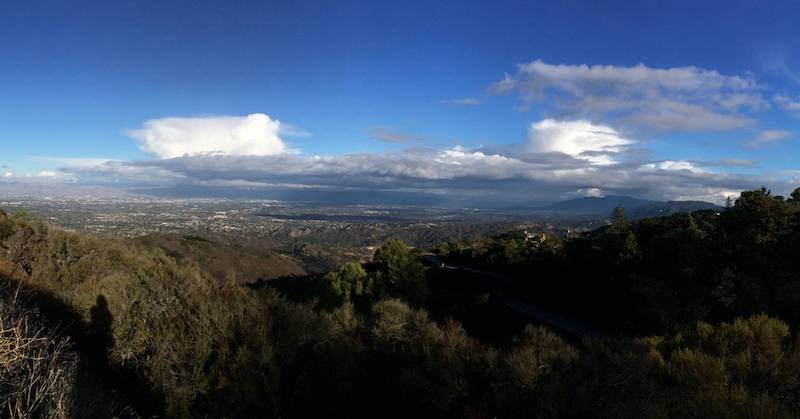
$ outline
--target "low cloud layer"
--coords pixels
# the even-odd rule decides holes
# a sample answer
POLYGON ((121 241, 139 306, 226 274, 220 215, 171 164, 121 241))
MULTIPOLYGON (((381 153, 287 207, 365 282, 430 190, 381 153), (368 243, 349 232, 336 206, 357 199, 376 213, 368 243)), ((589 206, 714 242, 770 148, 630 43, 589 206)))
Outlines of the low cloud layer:
POLYGON ((616 131, 582 121, 542 121, 528 142, 501 152, 457 147, 439 150, 429 149, 411 153, 368 153, 331 156, 312 156, 286 153, 266 156, 202 154, 142 161, 107 161, 93 166, 65 167, 64 171, 80 178, 135 185, 140 188, 222 188, 228 191, 245 190, 253 192, 283 190, 300 191, 304 198, 348 196, 369 196, 389 193, 422 196, 439 196, 441 201, 453 204, 494 206, 534 204, 581 196, 624 194, 660 199, 698 199, 720 202, 730 193, 760 186, 763 181, 744 176, 712 172, 694 162, 666 160, 652 161, 626 157, 621 151, 633 141, 620 136, 616 131), (553 130, 553 139, 544 136, 547 130, 553 130))
POLYGON ((279 136, 281 129, 280 122, 260 113, 243 116, 235 116, 180 118, 176 117, 147 120, 140 129, 130 131, 129 135, 138 140, 141 149, 157 158, 172 158, 188 155, 214 154, 219 155, 249 155, 262 156, 282 154, 288 151, 286 144, 279 136))

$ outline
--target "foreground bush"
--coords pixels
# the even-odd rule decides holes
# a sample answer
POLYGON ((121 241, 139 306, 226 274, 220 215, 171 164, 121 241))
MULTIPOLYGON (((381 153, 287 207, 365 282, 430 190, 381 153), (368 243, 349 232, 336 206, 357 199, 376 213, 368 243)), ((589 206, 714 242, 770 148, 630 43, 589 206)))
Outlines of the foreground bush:
POLYGON ((17 299, 16 294, 3 287, 0 291, 0 407, 2 414, 17 418, 68 418, 77 414, 73 391, 73 384, 76 377, 77 357, 70 349, 68 339, 57 335, 54 331, 46 328, 40 323, 36 313, 24 307, 17 299))

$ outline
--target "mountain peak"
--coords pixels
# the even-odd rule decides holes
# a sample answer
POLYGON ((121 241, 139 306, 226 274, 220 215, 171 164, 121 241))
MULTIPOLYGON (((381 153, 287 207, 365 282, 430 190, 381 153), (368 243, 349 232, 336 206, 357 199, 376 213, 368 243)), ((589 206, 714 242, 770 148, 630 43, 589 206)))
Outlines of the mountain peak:
POLYGON ((615 207, 620 206, 627 210, 629 216, 633 218, 667 215, 678 212, 689 212, 706 209, 719 209, 717 205, 701 201, 657 201, 619 195, 621 196, 589 197, 577 198, 548 205, 538 208, 543 211, 559 212, 577 214, 589 214, 594 215, 609 214, 615 207))

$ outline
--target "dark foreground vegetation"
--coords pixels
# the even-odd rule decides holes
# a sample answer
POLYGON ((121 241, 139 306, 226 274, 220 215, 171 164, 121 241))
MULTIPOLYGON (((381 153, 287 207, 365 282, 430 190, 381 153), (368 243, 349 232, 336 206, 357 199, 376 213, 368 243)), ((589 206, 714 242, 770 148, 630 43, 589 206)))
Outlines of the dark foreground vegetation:
POLYGON ((437 249, 444 261, 474 270, 425 268, 422 255, 394 240, 383 245, 367 265, 348 263, 328 274, 272 280, 244 287, 236 275, 212 275, 190 258, 176 257, 173 250, 143 242, 130 243, 65 233, 18 215, 0 215, 0 415, 38 417, 440 417, 788 418, 800 416, 800 265, 800 190, 787 200, 760 189, 744 193, 729 209, 627 223, 621 210, 616 211, 609 226, 586 235, 567 239, 510 234, 478 242, 450 243, 437 249), (607 332, 605 338, 587 338, 555 332, 506 308, 509 296, 594 323, 607 332))

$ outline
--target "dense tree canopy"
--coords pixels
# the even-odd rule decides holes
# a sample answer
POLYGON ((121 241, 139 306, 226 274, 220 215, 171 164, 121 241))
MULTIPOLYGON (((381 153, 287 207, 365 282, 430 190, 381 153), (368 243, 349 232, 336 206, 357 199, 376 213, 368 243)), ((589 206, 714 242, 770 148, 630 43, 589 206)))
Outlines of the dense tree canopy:
POLYGON ((795 325, 800 324, 800 227, 800 201, 774 196, 766 188, 743 192, 728 210, 677 214, 661 219, 647 219, 632 223, 626 222, 621 208, 615 209, 608 226, 568 240, 562 244, 556 239, 548 246, 530 241, 519 248, 516 259, 505 258, 508 236, 472 243, 453 244, 441 248, 440 253, 456 263, 478 266, 513 275, 516 293, 540 304, 584 318, 590 318, 617 332, 632 333, 665 333, 699 320, 714 321, 730 321, 736 316, 746 316, 763 312, 773 314, 795 325))

